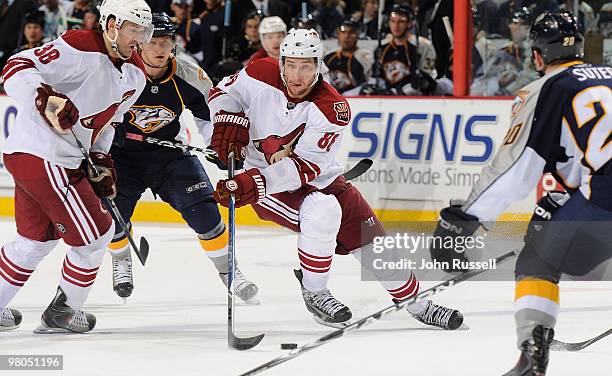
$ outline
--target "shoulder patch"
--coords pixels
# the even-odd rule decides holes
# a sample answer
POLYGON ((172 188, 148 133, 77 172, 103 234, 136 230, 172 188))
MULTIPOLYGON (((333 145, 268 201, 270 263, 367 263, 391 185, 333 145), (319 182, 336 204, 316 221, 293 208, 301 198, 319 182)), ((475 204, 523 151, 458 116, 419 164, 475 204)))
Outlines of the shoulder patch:
POLYGON ((350 107, 346 99, 335 90, 329 83, 322 81, 318 88, 316 90, 308 100, 309 100, 320 110, 330 123, 340 126, 345 126, 349 124, 351 117, 350 107))
POLYGON ((335 102, 333 105, 334 110, 336 113, 336 118, 339 122, 348 124, 350 120, 350 112, 348 104, 344 101, 342 102, 335 102))

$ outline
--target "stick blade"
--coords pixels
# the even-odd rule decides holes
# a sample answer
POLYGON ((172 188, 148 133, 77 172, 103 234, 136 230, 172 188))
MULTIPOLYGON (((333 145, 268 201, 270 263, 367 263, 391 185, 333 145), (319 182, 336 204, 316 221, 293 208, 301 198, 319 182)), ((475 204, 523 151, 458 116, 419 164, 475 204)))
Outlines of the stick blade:
POLYGON ((265 334, 261 334, 256 336, 250 337, 238 337, 230 333, 230 340, 229 342, 231 347, 241 351, 248 350, 258 345, 261 341, 264 338, 265 334))
POLYGON ((149 244, 146 238, 142 237, 141 236, 139 249, 135 252, 139 260, 144 267, 146 262, 149 252, 149 244))
POLYGON ((346 180, 352 180, 356 178, 364 173, 372 166, 373 162, 371 159, 365 158, 360 161, 352 168, 348 171, 344 173, 344 176, 346 180))
POLYGON ((555 351, 573 351, 568 349, 568 343, 561 342, 554 339, 553 339, 550 345, 550 350, 555 351))

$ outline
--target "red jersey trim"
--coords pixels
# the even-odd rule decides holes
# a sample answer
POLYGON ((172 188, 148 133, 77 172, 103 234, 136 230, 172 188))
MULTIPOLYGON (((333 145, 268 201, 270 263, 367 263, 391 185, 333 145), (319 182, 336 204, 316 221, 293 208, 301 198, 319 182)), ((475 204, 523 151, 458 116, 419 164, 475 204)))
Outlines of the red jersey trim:
POLYGON ((69 45, 79 51, 99 53, 107 56, 113 63, 118 68, 125 63, 128 63, 134 65, 142 71, 146 79, 147 76, 143 61, 136 51, 134 51, 129 59, 125 60, 117 59, 110 56, 105 45, 103 34, 97 31, 87 30, 68 30, 61 35, 61 38, 69 45))

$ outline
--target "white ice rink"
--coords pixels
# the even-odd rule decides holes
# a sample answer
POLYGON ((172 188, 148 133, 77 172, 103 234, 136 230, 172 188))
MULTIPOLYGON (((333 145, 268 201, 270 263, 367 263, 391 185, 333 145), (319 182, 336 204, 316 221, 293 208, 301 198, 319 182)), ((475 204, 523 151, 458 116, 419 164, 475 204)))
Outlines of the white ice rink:
MULTIPOLYGON (((55 292, 66 247, 62 242, 43 262, 11 304, 22 311, 24 318, 20 329, 0 334, 0 354, 64 354, 64 371, 0 371, 0 375, 165 375, 237 375, 281 354, 280 344, 285 342, 308 343, 332 330, 315 323, 305 309, 298 284, 291 270, 297 263, 296 236, 281 229, 239 229, 237 250, 242 271, 259 286, 261 306, 237 305, 236 320, 239 332, 246 334, 266 333, 266 337, 255 349, 243 352, 228 350, 226 335, 226 293, 215 270, 186 226, 139 225, 135 228, 137 236, 145 235, 152 246, 146 269, 135 262, 135 292, 125 305, 112 291, 110 258, 107 254, 85 309, 97 315, 98 325, 92 333, 83 335, 36 335, 31 332, 39 324, 40 316, 55 292)), ((360 375, 500 375, 510 369, 517 359, 512 311, 513 287, 512 282, 466 282, 438 295, 435 301, 462 310, 470 330, 450 332, 424 326, 404 312, 397 313, 263 373, 267 375, 299 376, 360 375)), ((573 342, 589 338, 612 326, 612 283, 561 283, 561 315, 556 330, 558 339, 573 342)), ((334 257, 330 287, 335 295, 350 307, 356 319, 390 305, 389 296, 377 282, 360 282, 360 267, 351 256, 334 257)), ((612 338, 605 339, 578 353, 553 353, 548 375, 612 375, 612 338)), ((3 245, 14 237, 14 222, 0 219, 0 241, 3 245)))

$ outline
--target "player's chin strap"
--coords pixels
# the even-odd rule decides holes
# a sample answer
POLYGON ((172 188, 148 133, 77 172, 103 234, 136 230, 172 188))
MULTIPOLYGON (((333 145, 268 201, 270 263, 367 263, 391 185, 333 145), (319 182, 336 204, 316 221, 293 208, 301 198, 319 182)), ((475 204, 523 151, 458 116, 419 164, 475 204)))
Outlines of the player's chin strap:
POLYGON ((128 60, 131 56, 132 55, 125 57, 118 48, 117 41, 119 30, 119 29, 115 27, 116 32, 115 37, 111 39, 108 34, 108 30, 104 31, 104 35, 108 40, 111 44, 111 47, 113 51, 119 55, 120 59, 124 60, 128 60))

